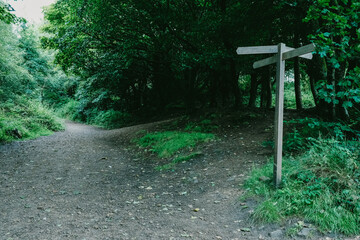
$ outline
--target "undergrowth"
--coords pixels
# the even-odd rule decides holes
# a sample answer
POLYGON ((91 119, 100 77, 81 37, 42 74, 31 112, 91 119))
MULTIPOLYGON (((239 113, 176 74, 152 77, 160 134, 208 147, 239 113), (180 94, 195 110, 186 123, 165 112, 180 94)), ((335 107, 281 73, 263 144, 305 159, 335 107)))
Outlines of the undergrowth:
POLYGON ((272 162, 259 169, 253 170, 250 177, 246 182, 247 196, 258 196, 261 200, 253 215, 255 219, 267 222, 279 222, 284 220, 289 217, 302 217, 307 221, 314 223, 321 231, 330 231, 348 235, 360 233, 360 145, 359 141, 342 141, 332 138, 328 139, 323 139, 313 140, 307 153, 293 157, 289 156, 283 160, 283 184, 281 188, 275 189, 270 179, 272 179, 272 162), (268 177, 269 181, 263 181, 263 176, 268 177))
MULTIPOLYGON (((327 122, 314 118, 304 118, 302 119, 296 119, 289 121, 285 121, 287 128, 291 129, 284 137, 284 153, 290 155, 297 154, 304 151, 308 150, 309 146, 311 146, 315 139, 316 139, 320 136, 323 138, 335 138, 340 140, 351 139, 360 139, 360 132, 351 128, 347 125, 343 124, 339 122, 327 122)), ((269 146, 273 147, 274 145, 273 141, 268 141, 263 143, 264 146, 269 146)))
POLYGON ((58 108, 57 112, 59 116, 68 119, 75 121, 82 122, 93 125, 108 129, 120 128, 126 126, 134 120, 131 114, 124 112, 112 109, 106 110, 100 110, 97 108, 87 108, 81 104, 82 103, 72 99, 65 104, 58 108))
POLYGON ((54 131, 58 131, 64 128, 61 122, 55 115, 53 111, 46 107, 36 100, 28 100, 24 97, 18 97, 0 104, 0 142, 7 142, 19 139, 30 139, 50 134, 54 131))

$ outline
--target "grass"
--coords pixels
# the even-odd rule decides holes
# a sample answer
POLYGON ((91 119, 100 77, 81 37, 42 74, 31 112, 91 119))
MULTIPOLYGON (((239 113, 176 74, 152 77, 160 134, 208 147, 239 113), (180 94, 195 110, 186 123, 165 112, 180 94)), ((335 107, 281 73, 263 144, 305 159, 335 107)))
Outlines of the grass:
POLYGON ((63 130, 63 123, 56 117, 54 112, 37 101, 35 100, 28 100, 23 97, 19 97, 14 100, 10 100, 4 103, 0 104, 0 142, 8 142, 19 139, 32 139, 40 136, 49 135, 55 131, 63 130))
POLYGON ((202 116, 191 120, 189 116, 184 116, 161 126, 163 131, 147 133, 143 132, 139 133, 142 137, 132 139, 139 147, 144 148, 148 151, 155 153, 157 157, 162 159, 161 162, 168 162, 154 168, 159 171, 173 169, 179 163, 186 162, 200 156, 202 152, 196 150, 197 145, 201 143, 208 142, 215 139, 215 135, 211 132, 217 129, 218 127, 214 122, 217 117, 217 115, 213 113, 206 116, 202 116))
POLYGON ((139 139, 135 140, 140 147, 150 148, 150 151, 154 152, 161 158, 167 158, 172 156, 177 153, 181 150, 185 148, 190 149, 194 147, 199 143, 203 142, 207 142, 215 138, 214 134, 208 133, 191 132, 171 131, 161 132, 149 133, 139 139))
POLYGON ((253 215, 255 219, 266 222, 280 222, 290 217, 301 217, 317 226, 320 231, 329 231, 351 235, 360 233, 360 143, 357 141, 340 141, 332 139, 319 139, 312 144, 308 152, 294 157, 288 157, 284 159, 283 168, 283 185, 280 189, 275 189, 270 181, 260 181, 260 177, 265 176, 272 179, 272 164, 270 163, 259 169, 254 169, 251 174, 250 178, 246 181, 247 197, 253 197, 257 196, 261 201, 258 206, 253 215))

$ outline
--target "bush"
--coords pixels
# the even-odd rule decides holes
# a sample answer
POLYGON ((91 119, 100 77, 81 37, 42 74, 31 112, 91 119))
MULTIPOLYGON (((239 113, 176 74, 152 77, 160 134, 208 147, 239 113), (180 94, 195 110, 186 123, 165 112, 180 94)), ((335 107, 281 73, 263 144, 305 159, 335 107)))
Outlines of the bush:
POLYGON ((286 124, 294 130, 285 135, 284 140, 284 149, 285 153, 297 153, 306 150, 313 142, 316 139, 320 136, 324 138, 335 138, 340 140, 351 139, 359 139, 360 135, 360 132, 352 129, 348 126, 338 122, 325 122, 318 119, 312 118, 306 118, 302 119, 297 119, 286 122, 286 124))
POLYGON ((92 124, 93 124, 110 129, 123 127, 131 122, 132 118, 130 114, 119 111, 117 111, 110 109, 111 110, 96 112, 96 110, 94 115, 87 121, 92 124))
POLYGON ((96 108, 85 109, 84 103, 74 100, 75 99, 70 99, 69 101, 58 109, 57 112, 61 117, 75 121, 86 122, 86 123, 95 125, 109 129, 111 129, 123 127, 130 123, 134 119, 129 113, 118 111, 112 109, 108 110, 103 110, 101 111, 96 108))

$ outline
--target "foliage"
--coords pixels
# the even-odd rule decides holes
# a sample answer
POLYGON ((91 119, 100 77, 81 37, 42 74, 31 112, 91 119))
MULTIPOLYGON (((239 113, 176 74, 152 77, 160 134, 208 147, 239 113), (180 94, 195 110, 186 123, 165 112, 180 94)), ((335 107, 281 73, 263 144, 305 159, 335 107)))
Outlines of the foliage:
POLYGON ((190 132, 170 131, 164 132, 149 133, 139 139, 135 140, 139 146, 143 147, 148 148, 162 158, 167 158, 172 156, 177 153, 181 150, 185 148, 189 150, 195 147, 198 143, 204 142, 208 142, 216 137, 212 134, 208 133, 190 132))
MULTIPOLYGON (((287 82, 285 83, 284 94, 284 107, 287 109, 296 109, 296 105, 294 87, 294 83, 293 81, 291 82, 287 82)), ((315 107, 315 103, 311 92, 308 85, 308 84, 303 83, 305 84, 302 84, 302 93, 301 91, 303 107, 306 109, 315 107)))
POLYGON ((96 111, 93 116, 95 117, 92 117, 88 118, 88 123, 96 125, 110 129, 123 127, 128 124, 133 120, 130 114, 119 111, 116 111, 112 109, 105 111, 96 111))
POLYGON ((6 4, 2 1, 0 1, 0 22, 6 23, 7 24, 19 22, 24 21, 23 19, 20 19, 15 16, 16 15, 11 14, 8 10, 8 5, 6 4))
POLYGON ((354 139, 359 139, 360 135, 360 132, 351 128, 347 125, 337 122, 325 122, 318 119, 312 118, 305 118, 301 119, 296 119, 288 121, 286 123, 288 127, 294 129, 286 134, 284 138, 284 151, 288 153, 297 153, 306 149, 309 147, 309 143, 311 143, 320 136, 324 138, 334 138, 339 140, 354 139))
POLYGON ((360 5, 358 1, 348 0, 342 0, 338 1, 315 1, 310 7, 305 21, 312 23, 318 26, 318 30, 310 35, 311 39, 317 44, 317 51, 320 56, 326 60, 326 79, 320 79, 318 86, 319 96, 328 103, 332 103, 334 106, 338 104, 346 110, 351 108, 355 105, 359 106, 360 100, 359 96, 360 78, 359 59, 360 49, 359 45, 360 41, 359 27, 360 9, 360 5))
POLYGON ((22 66, 22 61, 23 61, 21 53, 18 48, 17 43, 18 43, 16 35, 13 33, 11 25, 8 25, 0 22, 0 64, 0 83, 1 87, 0 92, 0 101, 4 102, 8 99, 22 94, 31 92, 34 87, 36 83, 33 78, 22 66))
POLYGON ((255 169, 251 174, 245 185, 248 191, 248 196, 257 196, 264 198, 254 212, 254 217, 259 220, 268 222, 281 221, 289 217, 304 217, 306 221, 310 221, 318 226, 321 231, 330 231, 347 234, 358 234, 360 227, 360 187, 359 189, 360 175, 359 167, 360 161, 359 141, 340 141, 332 139, 320 139, 313 142, 308 152, 294 158, 290 157, 284 159, 283 172, 283 186, 276 190, 269 181, 264 182, 258 179, 262 176, 268 176, 271 180, 272 172, 272 164, 269 163, 260 169, 255 169))
POLYGON ((0 104, 0 142, 5 142, 13 140, 22 139, 26 139, 35 138, 39 136, 48 135, 55 131, 63 130, 63 126, 59 119, 55 117, 53 112, 49 109, 45 107, 40 103, 35 100, 27 100, 26 97, 17 97, 13 100, 8 100, 5 102, 0 104))
POLYGON ((63 126, 46 104, 59 100, 62 96, 62 83, 57 82, 55 87, 55 80, 61 73, 50 63, 51 59, 51 53, 40 51, 39 47, 38 34, 34 28, 26 25, 25 21, 21 21, 10 14, 4 14, 2 6, 0 2, 0 83, 1 87, 0 92, 0 141, 4 142, 23 138, 26 139, 49 134, 53 131, 63 130, 63 126), (14 27, 11 23, 17 22, 18 26, 14 27))

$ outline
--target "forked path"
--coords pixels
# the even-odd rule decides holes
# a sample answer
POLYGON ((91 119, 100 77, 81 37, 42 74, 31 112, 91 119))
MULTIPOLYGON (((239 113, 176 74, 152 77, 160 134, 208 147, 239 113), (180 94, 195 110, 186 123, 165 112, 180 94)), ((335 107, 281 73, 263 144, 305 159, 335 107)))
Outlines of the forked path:
POLYGON ((271 226, 254 225, 249 217, 253 207, 251 202, 241 203, 239 199, 242 193, 240 186, 254 164, 265 162, 264 149, 259 145, 269 134, 262 128, 249 126, 234 131, 231 126, 220 133, 218 140, 200 147, 203 155, 198 158, 186 163, 179 164, 174 171, 154 171, 156 163, 153 159, 145 159, 132 148, 130 139, 140 130, 156 129, 157 123, 108 131, 85 125, 68 122, 66 131, 34 140, 17 142, 0 146, 0 239, 166 239, 258 239, 271 231, 271 226))

